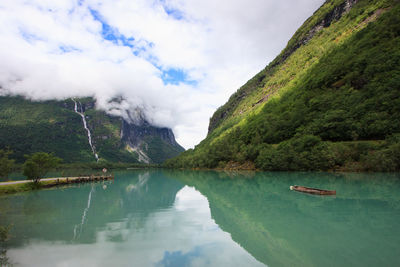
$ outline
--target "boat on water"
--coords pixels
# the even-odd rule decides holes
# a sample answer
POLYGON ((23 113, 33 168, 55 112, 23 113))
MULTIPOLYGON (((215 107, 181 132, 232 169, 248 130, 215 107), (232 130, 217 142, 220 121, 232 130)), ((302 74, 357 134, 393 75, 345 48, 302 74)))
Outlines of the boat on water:
POLYGON ((328 190, 313 188, 301 186, 295 185, 294 186, 290 186, 290 190, 293 190, 305 193, 313 194, 318 195, 336 195, 336 190, 328 190))

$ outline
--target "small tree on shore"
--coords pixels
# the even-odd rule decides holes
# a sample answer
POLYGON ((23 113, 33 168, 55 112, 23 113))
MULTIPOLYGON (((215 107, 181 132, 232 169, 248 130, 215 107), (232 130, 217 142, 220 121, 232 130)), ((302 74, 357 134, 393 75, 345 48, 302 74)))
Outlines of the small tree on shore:
POLYGON ((8 177, 8 174, 12 171, 14 164, 14 160, 10 159, 9 160, 9 155, 12 154, 12 151, 8 150, 4 150, 0 149, 0 177, 8 177))
POLYGON ((43 178, 46 173, 50 170, 56 167, 61 161, 61 159, 51 154, 43 152, 38 152, 26 157, 27 159, 24 164, 23 170, 23 174, 29 178, 30 179, 34 180, 35 183, 39 182, 40 179, 43 178))

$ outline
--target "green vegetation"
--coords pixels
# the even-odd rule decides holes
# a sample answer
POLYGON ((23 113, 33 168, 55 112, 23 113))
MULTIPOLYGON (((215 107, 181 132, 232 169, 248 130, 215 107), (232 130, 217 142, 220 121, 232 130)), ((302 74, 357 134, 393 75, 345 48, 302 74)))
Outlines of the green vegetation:
POLYGON ((66 162, 88 162, 94 160, 87 138, 87 134, 83 128, 81 118, 73 112, 72 100, 69 109, 65 107, 63 102, 54 101, 34 102, 18 97, 0 97, 0 149, 4 149, 8 147, 14 152, 12 156, 18 163, 23 163, 25 159, 24 155, 41 151, 51 153, 61 158, 66 162))
POLYGON ((50 180, 44 179, 37 182, 33 182, 19 183, 14 184, 0 185, 0 195, 7 194, 12 194, 30 191, 51 187, 62 185, 66 185, 70 184, 70 180, 69 182, 66 176, 65 178, 60 178, 56 180, 50 180))
POLYGON ((81 163, 75 163, 61 164, 56 167, 57 170, 66 170, 70 169, 75 170, 79 169, 82 170, 102 170, 103 168, 112 169, 130 169, 128 168, 137 169, 158 168, 161 166, 158 164, 133 163, 113 162, 105 161, 107 162, 103 162, 95 163, 97 162, 81 163))
POLYGON ((12 152, 8 150, 7 151, 0 149, 0 177, 8 177, 8 175, 12 170, 14 166, 14 163, 15 161, 11 159, 9 159, 9 155, 13 153, 12 152))
MULTIPOLYGON (((0 149, 12 149, 14 153, 10 157, 20 164, 24 163, 24 155, 41 151, 51 153, 60 158, 66 163, 74 163, 95 165, 96 161, 88 141, 87 133, 83 126, 82 118, 74 112, 74 103, 70 98, 63 101, 51 101, 35 102, 19 97, 0 96, 0 149)), ((109 115, 103 111, 95 109, 95 102, 93 98, 88 97, 76 100, 81 103, 88 126, 91 131, 92 141, 100 158, 99 165, 119 163, 138 163, 138 153, 128 149, 121 137, 122 118, 109 115)), ((157 136, 145 133, 143 135, 147 144, 145 152, 148 153, 153 163, 161 163, 166 159, 177 155, 184 150, 179 145, 175 147, 157 136)), ((146 127, 154 134, 158 133, 155 127, 150 125, 146 127)), ((78 104, 80 111, 81 105, 78 104)))
POLYGON ((25 161, 23 170, 23 174, 29 178, 27 179, 32 179, 37 184, 41 177, 42 179, 48 171, 56 167, 61 161, 61 159, 50 154, 43 152, 37 152, 30 156, 27 156, 27 160, 25 161))
POLYGON ((254 162, 257 168, 265 170, 326 170, 330 169, 384 171, 400 171, 400 90, 400 8, 397 1, 381 1, 365 0, 359 2, 347 13, 327 27, 319 29, 306 44, 298 40, 304 40, 332 9, 344 1, 329 1, 306 22, 289 43, 287 48, 263 71, 258 74, 236 93, 230 99, 225 105, 218 110, 210 121, 210 132, 207 138, 193 150, 186 151, 180 156, 167 162, 165 166, 174 167, 207 168, 225 167, 228 162, 254 162))
POLYGON ((131 153, 125 149, 123 142, 121 142, 120 133, 121 129, 120 128, 122 123, 121 118, 110 116, 103 112, 93 109, 87 109, 85 113, 88 122, 92 131, 93 141, 96 147, 97 152, 103 161, 112 162, 131 162, 138 163, 138 157, 136 153, 131 153))
POLYGON ((11 194, 28 191, 36 190, 40 188, 43 183, 44 182, 33 183, 35 182, 31 182, 29 183, 22 183, 6 185, 1 185, 0 188, 0 195, 5 194, 11 194))
POLYGON ((147 151, 145 147, 143 147, 143 149, 149 157, 150 158, 151 158, 153 162, 157 163, 161 163, 168 159, 172 158, 184 151, 184 149, 180 146, 174 146, 168 143, 163 141, 160 137, 156 137, 152 138, 148 137, 144 139, 147 145, 147 151))

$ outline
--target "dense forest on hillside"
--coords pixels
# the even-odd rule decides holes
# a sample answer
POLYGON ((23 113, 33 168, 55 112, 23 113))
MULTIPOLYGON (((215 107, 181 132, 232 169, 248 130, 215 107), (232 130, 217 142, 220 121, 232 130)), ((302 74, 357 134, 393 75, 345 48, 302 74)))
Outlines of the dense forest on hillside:
POLYGON ((326 14, 332 14, 348 1, 329 1, 318 10, 298 31, 278 58, 229 99, 227 104, 220 108, 210 121, 209 136, 193 150, 187 151, 177 158, 168 161, 167 166, 173 167, 208 168, 227 167, 233 162, 266 170, 326 170, 331 169, 354 170, 393 171, 400 169, 400 7, 397 1, 375 1, 361 0, 356 3, 348 13, 344 13, 341 18, 327 26, 321 26, 326 19, 326 14), (309 36, 312 31, 312 38, 293 51, 293 46, 301 36, 309 36))
POLYGON ((13 150, 11 157, 15 159, 20 163, 25 161, 24 155, 40 151, 52 153, 62 158, 67 162, 81 161, 82 162, 89 162, 94 160, 87 138, 87 134, 82 126, 82 119, 73 112, 73 106, 69 109, 65 108, 62 102, 53 101, 39 102, 34 102, 26 100, 21 97, 0 97, 0 148, 13 150))
MULTIPOLYGON (((63 163, 96 163, 96 159, 88 141, 88 134, 83 125, 82 117, 74 111, 75 107, 72 99, 43 101, 32 101, 19 96, 0 96, 0 149, 13 151, 9 156, 18 163, 25 162, 25 156, 37 152, 43 152, 52 153, 56 156, 63 159, 63 163)), ((99 163, 140 163, 137 150, 141 149, 147 155, 148 163, 161 163, 167 159, 175 156, 184 150, 176 141, 170 129, 155 127, 149 124, 135 125, 124 122, 121 117, 112 116, 101 110, 95 108, 95 100, 90 97, 78 99, 78 110, 82 110, 91 133, 91 140, 99 157, 99 163), (125 138, 130 135, 137 136, 135 144, 122 138, 122 126, 131 131, 125 134, 125 138)))

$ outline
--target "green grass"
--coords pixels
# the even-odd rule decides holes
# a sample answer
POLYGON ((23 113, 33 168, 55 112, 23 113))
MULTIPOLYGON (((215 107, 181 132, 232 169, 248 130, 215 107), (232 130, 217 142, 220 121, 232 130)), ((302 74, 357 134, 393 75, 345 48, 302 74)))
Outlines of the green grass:
POLYGON ((78 169, 85 170, 102 170, 103 168, 112 169, 117 169, 138 168, 144 169, 149 168, 158 168, 161 166, 157 164, 132 163, 116 162, 101 162, 99 163, 78 163, 60 164, 60 166, 55 170, 74 170, 78 169))
POLYGON ((269 99, 279 97, 287 91, 295 87, 314 65, 317 64, 320 58, 342 44, 355 33, 363 29, 367 24, 363 23, 368 17, 372 17, 376 10, 388 7, 392 1, 361 1, 346 15, 345 15, 338 21, 333 22, 330 27, 325 28, 319 32, 305 45, 300 46, 297 50, 293 49, 306 36, 310 29, 319 23, 332 9, 344 1, 328 1, 309 19, 300 27, 281 54, 263 70, 239 89, 236 93, 232 95, 227 103, 218 109, 210 120, 210 133, 216 130, 220 133, 229 125, 234 124, 244 118, 252 111, 260 105, 264 105, 268 101, 261 102, 267 95, 269 99), (284 56, 290 51, 292 51, 289 58, 283 60, 284 56), (222 113, 227 115, 222 117, 222 113), (219 127, 224 129, 217 129, 219 127))
POLYGON ((85 132, 82 126, 81 118, 73 112, 73 107, 66 109, 61 102, 54 101, 38 102, 34 102, 26 100, 20 97, 0 97, 0 148, 9 148, 14 152, 12 157, 21 163, 25 160, 24 155, 40 151, 52 153, 68 162, 80 161, 87 162, 93 160, 85 132))
MULTIPOLYGON (((61 186, 75 183, 70 181, 72 180, 68 180, 69 177, 60 177, 59 179, 55 180, 49 180, 43 179, 41 180, 37 183, 31 182, 15 184, 7 185, 2 185, 0 182, 0 195, 5 194, 12 194, 29 191, 43 189, 56 186, 61 186)), ((89 182, 91 181, 86 181, 89 182)))
MULTIPOLYGON (((372 1, 364 0, 355 5, 351 11, 340 19, 318 33, 306 44, 293 51, 285 61, 281 60, 282 53, 272 64, 273 70, 268 67, 262 82, 254 82, 262 79, 259 74, 232 96, 226 105, 217 111, 215 116, 221 118, 220 114, 229 110, 230 115, 222 119, 217 127, 193 150, 187 151, 177 158, 168 161, 166 167, 214 168, 224 166, 229 162, 255 162, 258 169, 269 170, 322 170, 335 169, 385 171, 395 171, 400 169, 400 155, 396 151, 399 145, 400 121, 400 8, 396 1, 372 1), (254 105, 258 100, 270 94, 265 102, 254 105)), ((302 26, 308 29, 311 21, 319 21, 320 17, 310 19, 302 26)), ((308 32, 300 27, 300 31, 308 32)), ((315 16, 321 13, 317 11, 315 16)))
POLYGON ((5 194, 12 194, 29 191, 36 190, 37 190, 58 184, 68 183, 64 180, 60 180, 59 182, 55 181, 39 181, 39 183, 30 182, 26 183, 7 185, 1 185, 0 183, 0 195, 5 194))

